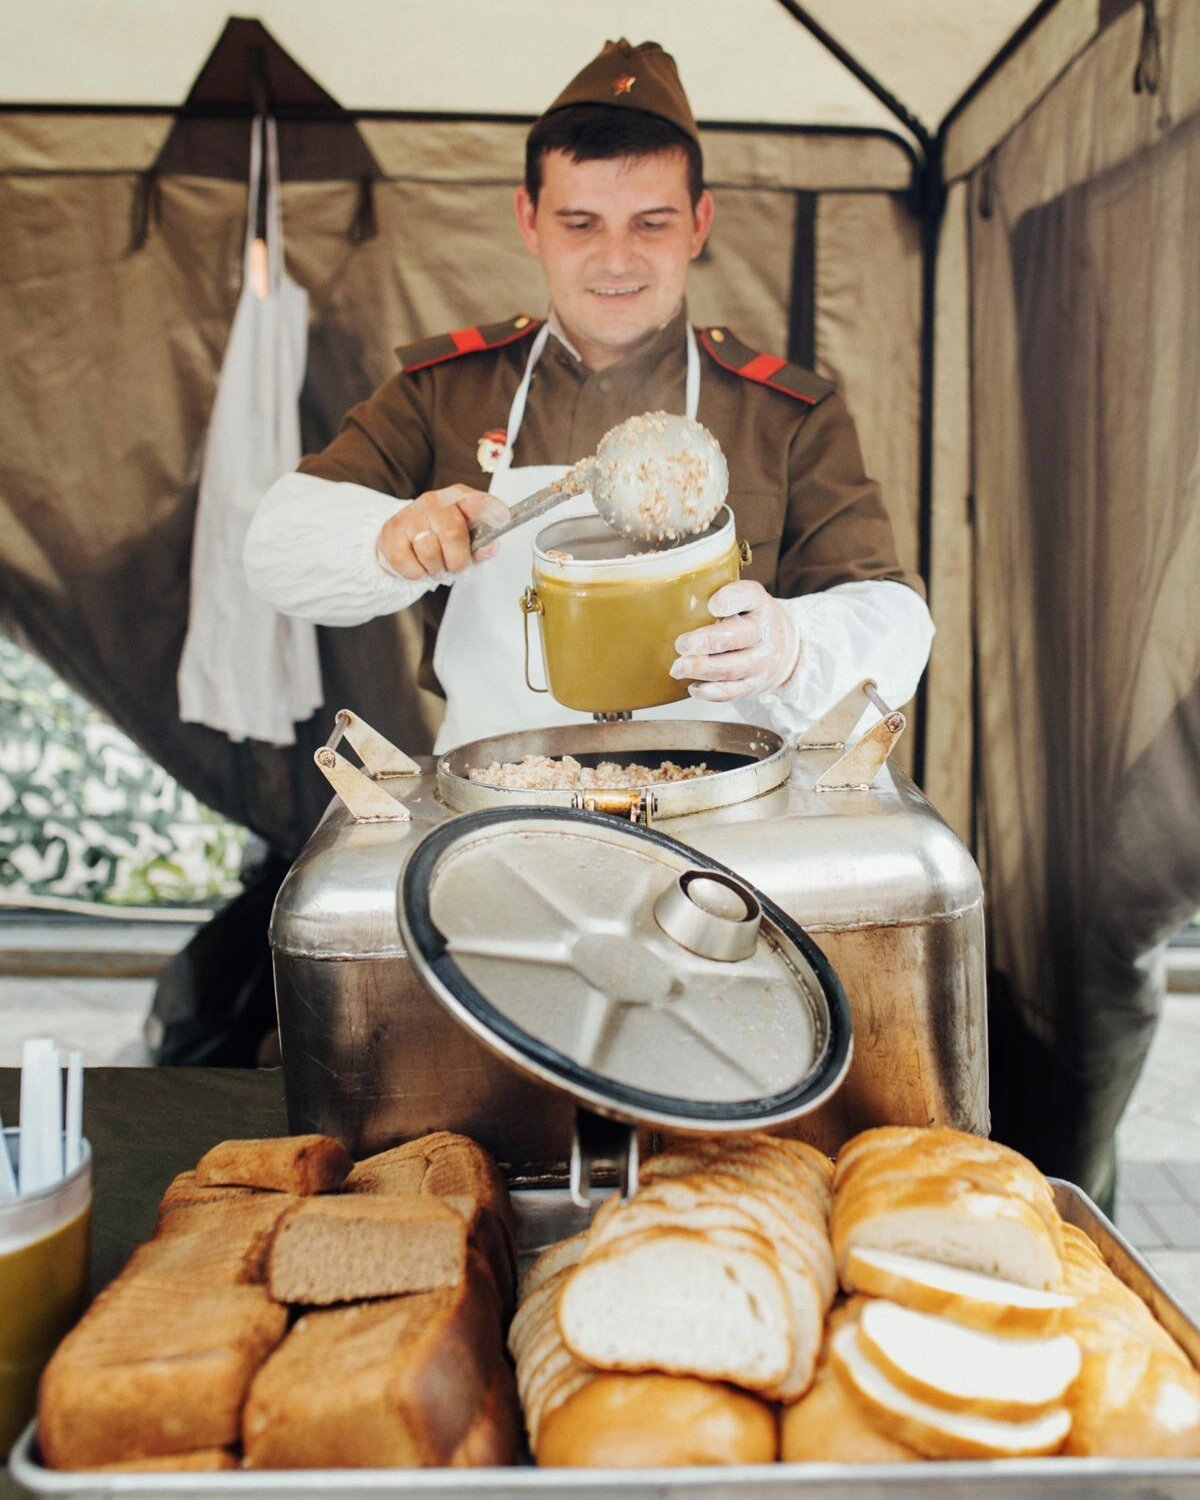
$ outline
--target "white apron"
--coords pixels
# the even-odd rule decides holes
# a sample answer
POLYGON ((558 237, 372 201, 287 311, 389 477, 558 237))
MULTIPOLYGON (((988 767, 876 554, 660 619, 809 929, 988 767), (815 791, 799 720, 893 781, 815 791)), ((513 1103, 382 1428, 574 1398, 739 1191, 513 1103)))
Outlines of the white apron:
MULTIPOLYGON (((529 690, 524 675, 524 627, 519 601, 532 580, 533 540, 538 530, 552 521, 597 513, 589 492, 563 502, 547 515, 534 518, 501 537, 495 557, 458 575, 451 586, 434 653, 434 667, 447 698, 447 712, 434 745, 436 754, 466 742, 509 732, 593 721, 591 715, 564 707, 549 694, 529 690)), ((567 472, 569 465, 512 466, 513 449, 523 418, 534 368, 545 349, 550 327, 544 325, 536 337, 508 417, 505 448, 488 490, 510 507, 567 472)), ((742 719, 735 705, 708 703, 690 698, 639 713, 639 718, 742 719)), ((695 420, 699 402, 700 362, 693 330, 688 326, 685 414, 695 420)), ((530 622, 530 678, 540 685, 546 683, 536 624, 530 622)))
POLYGON ((254 259, 255 221, 263 154, 258 120, 252 128, 249 199, 241 291, 223 363, 204 453, 193 545, 188 631, 178 673, 180 719, 217 728, 233 740, 254 739, 283 746, 295 743, 294 723, 306 720, 324 701, 315 630, 311 623, 280 614, 248 588, 242 564, 243 545, 257 502, 277 479, 295 469, 302 456, 298 403, 305 369, 308 322, 308 294, 285 274, 275 121, 265 121, 267 186, 267 277, 254 259))

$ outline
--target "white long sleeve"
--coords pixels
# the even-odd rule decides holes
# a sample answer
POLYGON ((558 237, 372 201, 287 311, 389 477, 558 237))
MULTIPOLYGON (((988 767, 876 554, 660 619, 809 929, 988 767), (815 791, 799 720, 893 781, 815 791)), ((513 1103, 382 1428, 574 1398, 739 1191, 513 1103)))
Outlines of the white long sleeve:
POLYGON ((271 603, 277 611, 327 626, 353 626, 409 607, 439 583, 440 579, 406 580, 387 570, 377 557, 377 542, 382 525, 409 501, 398 500, 360 485, 293 473, 276 481, 258 504, 246 538, 242 559, 250 588, 271 603))
POLYGON ((769 727, 788 738, 802 732, 865 678, 873 678, 884 701, 897 708, 913 697, 928 659, 935 628, 928 607, 918 594, 904 584, 881 580, 843 584, 817 593, 779 601, 793 615, 801 637, 801 656, 795 672, 780 688, 740 703, 748 720, 761 723, 766 715, 769 727))

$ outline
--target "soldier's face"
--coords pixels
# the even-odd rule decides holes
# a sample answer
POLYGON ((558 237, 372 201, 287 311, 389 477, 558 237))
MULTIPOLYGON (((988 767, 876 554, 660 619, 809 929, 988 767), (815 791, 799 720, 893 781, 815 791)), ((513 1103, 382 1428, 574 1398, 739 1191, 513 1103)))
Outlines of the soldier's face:
POLYGON ((579 162, 556 150, 543 157, 541 190, 536 206, 522 187, 517 194, 517 221, 526 245, 542 264, 553 306, 588 368, 601 369, 625 356, 670 320, 682 305, 690 262, 700 253, 712 224, 712 197, 705 191, 693 210, 688 189, 686 161, 682 152, 665 152, 648 157, 579 162))

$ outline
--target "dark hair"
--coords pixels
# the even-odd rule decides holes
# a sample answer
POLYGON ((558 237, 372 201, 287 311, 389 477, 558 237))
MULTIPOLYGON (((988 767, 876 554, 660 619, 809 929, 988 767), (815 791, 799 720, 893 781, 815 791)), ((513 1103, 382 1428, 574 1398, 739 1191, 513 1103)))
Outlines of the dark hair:
POLYGON ((561 151, 576 162, 622 158, 641 158, 680 150, 686 159, 689 192, 693 208, 704 191, 702 150, 693 138, 665 118, 639 110, 601 104, 578 104, 554 111, 535 123, 526 141, 525 186, 535 206, 541 189, 541 159, 548 151, 561 151))

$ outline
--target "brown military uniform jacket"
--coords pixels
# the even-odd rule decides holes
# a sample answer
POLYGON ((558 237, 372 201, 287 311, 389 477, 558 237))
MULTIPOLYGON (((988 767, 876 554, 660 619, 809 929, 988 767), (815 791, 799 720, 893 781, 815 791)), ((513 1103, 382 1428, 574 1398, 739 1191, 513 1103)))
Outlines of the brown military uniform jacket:
MULTIPOLYGON (((802 595, 846 582, 888 578, 922 591, 920 580, 899 567, 890 523, 875 482, 866 476, 854 425, 844 401, 830 382, 770 356, 754 354, 723 328, 697 328, 702 364, 698 420, 714 433, 727 457, 738 538, 749 542, 754 557, 746 573, 780 598, 802 595)), ((329 480, 351 482, 404 499, 457 483, 486 490, 490 476, 479 465, 480 438, 504 427, 540 321, 523 316, 483 329, 463 330, 401 349, 402 370, 346 415, 340 433, 322 453, 304 459, 299 471, 329 480)), ((553 336, 534 371, 525 416, 515 444, 513 466, 570 464, 592 453, 605 432, 629 415, 648 410, 683 411, 686 369, 685 312, 681 312, 642 349, 599 373, 590 371, 553 336)), ((439 617, 442 590, 429 600, 439 617)))

